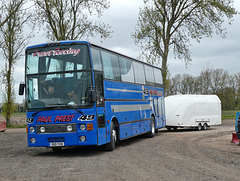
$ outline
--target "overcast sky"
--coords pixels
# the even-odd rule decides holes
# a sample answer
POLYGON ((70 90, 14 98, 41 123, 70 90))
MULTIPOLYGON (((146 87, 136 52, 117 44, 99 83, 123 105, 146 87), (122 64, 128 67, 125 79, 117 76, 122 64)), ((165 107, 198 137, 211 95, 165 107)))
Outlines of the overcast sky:
MULTIPOLYGON (((198 75, 203 69, 208 68, 221 68, 225 70, 229 71, 229 73, 236 73, 240 72, 240 70, 236 64, 240 65, 239 61, 240 53, 240 15, 236 15, 234 18, 234 22, 230 25, 226 22, 227 33, 226 38, 223 39, 219 36, 214 36, 211 38, 203 38, 200 43, 200 44, 193 40, 191 43, 193 45, 190 49, 191 53, 192 61, 186 68, 185 63, 179 60, 174 58, 170 53, 168 64, 172 76, 181 73, 188 73, 194 75, 198 75)), ((138 19, 139 7, 143 7, 143 2, 140 0, 111 0, 111 6, 109 10, 104 13, 102 20, 105 22, 110 24, 114 32, 111 39, 106 40, 102 44, 95 39, 91 39, 91 41, 96 42, 101 45, 108 48, 112 49, 135 58, 138 56, 141 50, 135 45, 131 37, 131 33, 135 31, 136 24, 138 19)), ((235 0, 235 8, 240 11, 240 0, 235 0)))
MULTIPOLYGON (((219 36, 215 36, 211 38, 203 38, 200 44, 192 41, 191 53, 192 61, 186 69, 184 62, 176 59, 172 56, 169 57, 169 69, 172 76, 173 76, 179 73, 188 73, 194 75, 198 75, 204 68, 220 68, 228 71, 229 73, 234 74, 240 72, 240 59, 239 61, 240 53, 240 15, 236 15, 231 26, 226 23, 227 32, 227 36, 224 40, 219 36)), ((112 38, 101 41, 98 37, 94 38, 88 38, 91 42, 129 56, 135 58, 138 56, 141 50, 135 45, 131 35, 135 30, 138 18, 139 8, 144 6, 142 0, 110 0, 110 8, 104 12, 104 14, 101 19, 105 23, 109 24, 113 32, 112 38)), ((18 62, 14 72, 16 97, 18 102, 22 102, 24 97, 18 95, 18 86, 21 81, 24 81, 24 56, 18 62)), ((31 41, 29 45, 39 44, 47 41, 44 36, 39 33, 31 41)), ((235 0, 235 8, 240 11, 240 0, 235 0)), ((1 57, 0 63, 1 67, 5 64, 1 57)), ((0 102, 2 102, 2 97, 0 94, 0 102)))

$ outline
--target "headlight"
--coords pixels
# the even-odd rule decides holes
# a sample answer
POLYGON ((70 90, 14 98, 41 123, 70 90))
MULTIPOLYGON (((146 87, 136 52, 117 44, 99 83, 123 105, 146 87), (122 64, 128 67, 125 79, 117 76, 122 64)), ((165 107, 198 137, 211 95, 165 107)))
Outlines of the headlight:
POLYGON ((83 125, 80 125, 80 129, 83 130, 87 129, 86 128, 85 124, 81 124, 83 125))
POLYGON ((40 127, 40 132, 43 133, 45 132, 45 127, 40 127))
POLYGON ((35 132, 35 128, 34 127, 30 127, 29 129, 31 133, 34 133, 35 132))
POLYGON ((84 136, 80 136, 80 138, 79 138, 81 142, 85 142, 86 141, 86 137, 84 136))
POLYGON ((70 132, 72 131, 72 126, 70 125, 67 126, 67 131, 70 132))
POLYGON ((30 138, 30 142, 32 143, 36 143, 36 139, 34 138, 30 138))

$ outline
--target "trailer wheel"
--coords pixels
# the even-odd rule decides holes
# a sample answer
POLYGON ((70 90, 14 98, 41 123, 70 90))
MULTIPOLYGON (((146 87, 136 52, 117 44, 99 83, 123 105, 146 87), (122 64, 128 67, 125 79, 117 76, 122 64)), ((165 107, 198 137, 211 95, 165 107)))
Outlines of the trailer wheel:
POLYGON ((154 117, 151 117, 151 131, 146 134, 146 137, 151 138, 153 138, 155 135, 156 134, 155 121, 154 117))
POLYGON ((201 123, 199 123, 196 129, 199 131, 202 129, 201 123))
POLYGON ((207 130, 207 123, 204 123, 204 124, 202 128, 203 130, 207 130))
POLYGON ((167 127, 167 130, 170 131, 171 131, 171 127, 167 127))

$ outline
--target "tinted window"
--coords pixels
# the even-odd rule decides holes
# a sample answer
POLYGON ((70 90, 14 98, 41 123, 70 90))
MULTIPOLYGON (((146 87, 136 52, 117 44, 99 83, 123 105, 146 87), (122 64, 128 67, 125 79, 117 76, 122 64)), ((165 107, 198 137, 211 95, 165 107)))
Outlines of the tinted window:
POLYGON ((120 80, 120 72, 118 58, 117 56, 107 52, 102 51, 102 57, 104 73, 104 78, 115 80, 120 80))
POLYGON ((95 77, 94 75, 95 79, 96 94, 97 98, 97 103, 99 106, 104 105, 104 97, 103 82, 103 75, 99 73, 96 73, 95 71, 95 77))
POLYGON ((163 84, 163 80, 161 70, 159 69, 153 68, 154 72, 154 74, 156 86, 159 86, 163 84))
POLYGON ((84 72, 63 73, 59 73, 40 75, 28 75, 26 79, 26 91, 27 103, 28 109, 36 109, 48 107, 53 107, 60 108, 65 106, 74 105, 74 107, 89 106, 93 105, 89 101, 88 97, 89 91, 92 86, 92 79, 91 72, 84 71, 84 72))
POLYGON ((88 47, 85 45, 58 45, 60 46, 40 47, 39 47, 32 49, 27 50, 27 63, 26 61, 27 66, 26 73, 29 74, 56 72, 59 72, 73 70, 87 70, 91 69, 89 56, 88 47))
POLYGON ((154 86, 155 84, 154 77, 153 68, 147 65, 144 65, 146 77, 146 81, 147 85, 154 86))
POLYGON ((144 70, 143 68, 143 64, 137 62, 133 62, 134 67, 135 81, 135 82, 140 84, 144 84, 146 83, 145 78, 144 70))
POLYGON ((164 98, 159 98, 158 100, 159 110, 159 114, 160 116, 165 115, 165 111, 164 98))
POLYGON ((155 98, 154 101, 154 108, 156 116, 159 116, 159 112, 158 105, 159 107, 158 103, 158 99, 155 98))
POLYGON ((100 51, 94 48, 91 49, 92 54, 93 68, 95 70, 103 71, 102 70, 102 66, 100 54, 100 51))
POLYGON ((158 99, 159 111, 159 115, 162 116, 163 114, 163 110, 162 105, 163 107, 162 103, 162 99, 160 98, 158 99))
POLYGON ((132 62, 130 59, 125 59, 127 58, 120 57, 119 60, 120 62, 121 76, 122 81, 130 82, 134 82, 134 76, 132 62))

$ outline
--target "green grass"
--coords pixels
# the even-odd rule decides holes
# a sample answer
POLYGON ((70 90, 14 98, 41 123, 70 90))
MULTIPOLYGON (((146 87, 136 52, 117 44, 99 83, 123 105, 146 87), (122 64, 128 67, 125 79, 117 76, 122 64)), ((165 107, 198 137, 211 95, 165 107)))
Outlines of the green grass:
MULTIPOLYGON (((22 125, 8 124, 5 126, 8 128, 26 128, 26 124, 22 125)), ((25 112, 17 112, 13 114, 12 117, 23 116, 27 115, 26 114, 25 112)), ((0 115, 1 116, 3 116, 1 112, 0 115)))
POLYGON ((19 125, 7 124, 6 127, 9 128, 26 128, 26 125, 19 125))
MULTIPOLYGON (((12 115, 13 117, 18 116, 26 115, 26 112, 17 112, 12 115)), ((0 116, 3 116, 2 112, 1 114, 0 112, 0 116)))
POLYGON ((13 114, 13 118, 15 116, 22 116, 26 115, 26 112, 17 112, 13 114))
POLYGON ((223 121, 225 119, 236 119, 236 113, 239 112, 240 112, 240 110, 226 110, 222 111, 222 117, 223 121))

